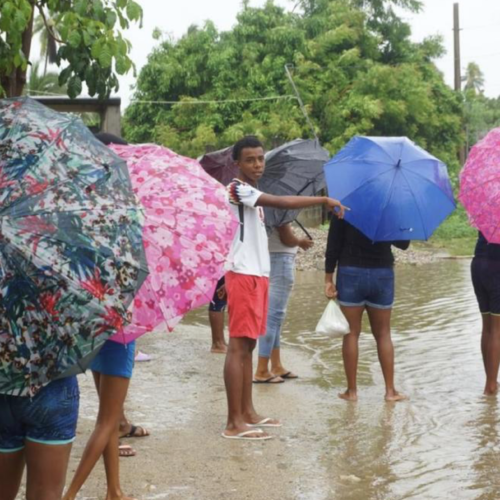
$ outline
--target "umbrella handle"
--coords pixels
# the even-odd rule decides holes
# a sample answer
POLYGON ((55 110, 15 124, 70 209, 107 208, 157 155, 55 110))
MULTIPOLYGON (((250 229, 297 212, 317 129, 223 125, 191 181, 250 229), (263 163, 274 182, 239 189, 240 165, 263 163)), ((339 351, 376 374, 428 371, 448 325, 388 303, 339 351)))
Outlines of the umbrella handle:
POLYGON ((294 221, 305 234, 306 234, 307 238, 312 241, 313 239, 311 235, 310 234, 300 222, 296 219, 294 221))

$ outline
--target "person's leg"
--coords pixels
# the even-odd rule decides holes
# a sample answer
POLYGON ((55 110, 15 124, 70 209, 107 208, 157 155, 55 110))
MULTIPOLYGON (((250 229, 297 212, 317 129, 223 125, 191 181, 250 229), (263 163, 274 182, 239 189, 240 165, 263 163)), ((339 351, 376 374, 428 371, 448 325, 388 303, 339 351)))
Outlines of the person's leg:
POLYGON ((392 309, 383 309, 367 306, 367 311, 372 332, 376 340, 378 356, 384 378, 386 390, 385 397, 386 401, 398 401, 407 399, 407 397, 397 392, 394 385, 394 350, 391 337, 390 322, 392 309))
MULTIPOLYGON (((280 336, 281 329, 285 318, 288 301, 293 286, 294 276, 294 256, 289 254, 279 253, 271 253, 271 271, 269 281, 269 302, 267 320, 266 335, 259 338, 259 352, 257 369, 255 375, 255 380, 268 380, 274 375, 278 376, 287 372, 282 366, 279 356, 280 336), (271 370, 269 370, 269 361, 271 358, 271 370)), ((272 382, 282 382, 281 378, 277 379, 273 379, 272 382)))
MULTIPOLYGON (((228 408, 228 416, 226 428, 224 434, 228 436, 235 436, 250 429, 244 418, 242 405, 244 386, 246 387, 246 397, 248 397, 248 383, 250 392, 252 389, 252 368, 250 360, 250 373, 248 377, 248 352, 251 360, 251 343, 255 344, 254 340, 244 337, 234 337, 229 339, 228 349, 225 362, 224 371, 224 378, 227 396, 228 408)), ((248 437, 261 437, 262 433, 257 433, 246 436, 248 437)))
POLYGON ((25 450, 23 449, 11 452, 0 452, 0 500, 15 500, 20 486, 23 474, 25 462, 25 450))
POLYGON ((209 310, 209 320, 211 328, 212 340, 211 353, 227 353, 227 345, 225 341, 224 334, 224 311, 209 310))
POLYGON ((57 445, 43 444, 27 440, 25 450, 27 477, 26 500, 60 500, 62 495, 65 483, 67 470, 72 444, 57 445))
POLYGON ((490 325, 486 354, 486 376, 487 376, 484 394, 490 396, 496 395, 498 392, 498 376, 500 361, 500 316, 491 314, 490 325))
POLYGON ((281 360, 280 343, 281 333, 285 319, 290 296, 293 289, 295 278, 295 254, 285 254, 281 256, 283 263, 283 272, 279 284, 279 293, 281 297, 278 318, 278 326, 273 347, 271 354, 271 373, 287 379, 297 378, 297 376, 289 370, 284 367, 281 360))
MULTIPOLYGON (((63 500, 73 500, 90 474, 98 460, 110 442, 114 438, 114 434, 118 435, 118 430, 120 418, 129 385, 130 378, 110 376, 102 374, 98 377, 99 409, 95 428, 88 442, 70 486, 63 500)), ((126 499, 121 492, 119 484, 119 469, 111 471, 106 470, 107 477, 117 478, 115 482, 108 484, 108 499, 126 499)), ((118 443, 117 438, 114 442, 114 452, 118 457, 118 443)), ((114 466, 116 462, 111 462, 114 466)))
POLYGON ((486 377, 488 374, 488 367, 487 363, 488 345, 490 336, 491 326, 491 316, 488 312, 487 314, 482 314, 482 326, 481 345, 481 349, 483 364, 485 371, 486 377))
POLYGON ((349 324, 350 330, 349 334, 343 336, 343 341, 342 352, 345 372, 347 381, 347 388, 345 392, 338 394, 339 397, 348 401, 357 401, 357 377, 358 355, 358 349, 359 337, 361 332, 362 318, 365 306, 341 306, 341 309, 349 324))

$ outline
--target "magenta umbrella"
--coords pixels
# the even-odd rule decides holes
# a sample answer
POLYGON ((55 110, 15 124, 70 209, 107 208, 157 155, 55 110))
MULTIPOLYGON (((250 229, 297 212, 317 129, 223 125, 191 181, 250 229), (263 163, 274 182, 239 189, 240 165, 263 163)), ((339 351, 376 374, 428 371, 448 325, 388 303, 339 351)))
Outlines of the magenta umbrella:
POLYGON ((459 198, 468 213, 471 224, 480 231, 481 231, 489 243, 500 243, 500 128, 495 128, 488 133, 485 138, 476 144, 472 149, 460 175, 460 189, 459 198))
POLYGON ((163 324, 171 331, 186 312, 210 302, 218 279, 224 274, 224 263, 238 225, 237 220, 230 209, 224 187, 205 172, 197 161, 181 156, 166 148, 155 145, 146 144, 133 146, 117 145, 110 146, 121 158, 127 161, 134 190, 145 210, 145 220, 143 232, 143 240, 150 273, 135 298, 133 304, 131 324, 113 336, 112 340, 122 343, 127 343, 163 324))

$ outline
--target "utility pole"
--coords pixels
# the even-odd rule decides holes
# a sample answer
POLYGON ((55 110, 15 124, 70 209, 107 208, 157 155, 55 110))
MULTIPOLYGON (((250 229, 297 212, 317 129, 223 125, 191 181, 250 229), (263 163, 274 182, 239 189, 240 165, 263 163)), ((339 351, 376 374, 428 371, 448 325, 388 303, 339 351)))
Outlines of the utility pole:
MULTIPOLYGON (((459 3, 454 3, 453 8, 453 21, 454 43, 454 90, 461 93, 462 87, 461 67, 460 44, 460 28, 459 7, 459 3)), ((459 147, 459 157, 460 165, 464 165, 466 157, 466 147, 463 145, 459 147)), ((468 134, 466 130, 464 134, 468 134)))
POLYGON ((461 91, 461 68, 460 45, 460 37, 459 14, 459 4, 455 2, 453 6, 454 16, 454 29, 453 27, 454 35, 454 73, 455 77, 454 80, 455 84, 454 87, 456 91, 461 91))

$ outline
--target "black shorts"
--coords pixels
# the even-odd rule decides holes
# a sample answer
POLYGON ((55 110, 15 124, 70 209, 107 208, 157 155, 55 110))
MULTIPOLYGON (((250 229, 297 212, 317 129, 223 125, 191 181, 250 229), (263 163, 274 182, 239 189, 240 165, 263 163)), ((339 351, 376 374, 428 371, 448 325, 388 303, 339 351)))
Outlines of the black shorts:
POLYGON ((487 314, 500 315, 500 261, 478 258, 473 258, 471 265, 471 273, 474 290, 481 314, 487 314))
POLYGON ((216 312, 221 312, 225 310, 227 305, 227 296, 224 292, 223 298, 219 297, 219 291, 221 287, 225 286, 225 278, 224 276, 218 281, 212 300, 209 305, 209 311, 216 312))

